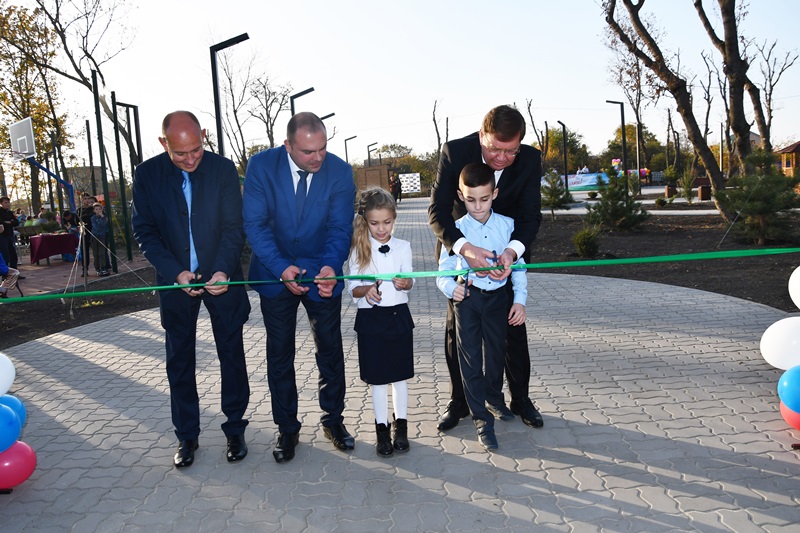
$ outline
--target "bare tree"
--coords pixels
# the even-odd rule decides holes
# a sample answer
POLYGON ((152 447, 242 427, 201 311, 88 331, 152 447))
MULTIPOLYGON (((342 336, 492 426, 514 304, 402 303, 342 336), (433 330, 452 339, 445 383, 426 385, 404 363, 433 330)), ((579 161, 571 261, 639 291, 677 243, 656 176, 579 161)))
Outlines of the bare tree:
POLYGON ((437 146, 436 153, 437 159, 439 158, 441 151, 442 142, 439 130, 438 121, 436 117, 436 109, 438 104, 438 100, 435 100, 434 103, 432 115, 433 122, 434 124, 437 141, 437 146))
POLYGON ((253 114, 247 109, 252 99, 251 87, 254 79, 252 73, 253 61, 248 61, 242 70, 232 63, 230 53, 224 52, 219 63, 222 71, 222 121, 224 125, 223 129, 225 136, 232 148, 238 169, 243 175, 246 171, 248 158, 247 144, 244 133, 244 127, 253 114))
POLYGON ((799 55, 795 52, 787 52, 781 60, 774 54, 777 43, 773 42, 769 47, 765 41, 762 45, 755 45, 762 60, 761 65, 761 71, 763 78, 763 83, 759 87, 763 94, 763 98, 765 111, 765 125, 766 129, 770 134, 768 138, 771 142, 771 128, 774 110, 774 91, 776 86, 784 72, 794 65, 799 55))
POLYGON ((250 91, 255 103, 249 113, 264 125, 269 142, 269 148, 275 148, 275 125, 280 112, 289 110, 289 98, 293 88, 290 84, 285 86, 275 85, 271 79, 266 75, 254 78, 250 91))
MULTIPOLYGON (((36 35, 24 35, 18 38, 5 34, 0 34, 0 38, 15 48, 39 68, 80 84, 92 91, 92 70, 96 71, 100 83, 104 86, 106 82, 101 67, 125 50, 130 42, 129 33, 123 22, 128 12, 127 0, 35 0, 36 12, 55 35, 63 61, 54 60, 40 49, 36 35)), ((136 147, 124 123, 119 123, 120 132, 132 153, 136 153, 136 147)), ((100 104, 107 117, 113 121, 114 113, 104 91, 100 96, 100 104)))
MULTIPOLYGON (((654 73, 645 67, 639 57, 629 52, 616 36, 612 29, 606 28, 606 44, 613 54, 610 80, 621 88, 626 99, 633 110, 637 131, 638 148, 643 155, 643 159, 646 165, 649 158, 648 150, 642 134, 643 114, 644 109, 657 103, 666 88, 654 73)), ((619 25, 630 35, 635 46, 642 47, 641 38, 637 35, 626 21, 621 21, 619 25)), ((661 36, 650 23, 651 30, 656 40, 661 36)))
MULTIPOLYGON (((631 29, 638 37, 639 41, 634 40, 632 34, 623 27, 617 19, 617 0, 604 0, 603 5, 607 23, 621 43, 661 80, 675 100, 677 109, 683 120, 688 137, 710 177, 713 191, 724 188, 724 178, 717 162, 707 143, 693 111, 691 95, 686 78, 680 75, 678 67, 672 66, 665 56, 652 33, 640 15, 640 11, 645 4, 645 0, 620 0, 626 9, 631 29)), ((738 101, 734 112, 735 96, 731 93, 731 116, 740 157, 749 153, 749 128, 746 123, 743 108, 743 84, 739 83, 738 101), (747 148, 740 148, 740 135, 747 141, 747 148), (744 128, 739 122, 745 120, 744 128)), ((736 40, 735 23, 731 29, 726 23, 726 45, 729 39, 736 40)), ((735 60, 733 56, 738 54, 738 41, 730 45, 731 62, 735 60)), ((724 6, 733 3, 728 0, 719 0, 722 10, 726 13, 725 8, 733 9, 734 6, 724 6)), ((702 4, 701 0, 695 0, 695 7, 700 10, 702 4)), ((729 218, 727 213, 723 212, 724 217, 729 218)), ((733 82, 730 88, 733 94, 733 82)))
POLYGON ((532 128, 536 137, 539 146, 541 150, 542 154, 547 154, 549 147, 549 131, 547 121, 544 122, 545 127, 543 131, 538 130, 535 125, 532 110, 532 99, 526 99, 526 105, 532 128))

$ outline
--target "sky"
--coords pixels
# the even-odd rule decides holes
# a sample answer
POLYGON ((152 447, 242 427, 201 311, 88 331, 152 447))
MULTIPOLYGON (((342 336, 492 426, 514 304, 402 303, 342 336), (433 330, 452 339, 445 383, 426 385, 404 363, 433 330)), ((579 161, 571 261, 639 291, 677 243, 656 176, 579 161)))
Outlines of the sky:
MULTIPOLYGON (((119 101, 139 105, 145 159, 163 151, 157 140, 163 115, 178 108, 196 112, 205 128, 215 132, 209 46, 247 32, 250 39, 229 49, 232 61, 246 63, 256 56, 256 68, 280 84, 290 84, 296 93, 312 86, 315 91, 296 100, 296 111, 312 111, 319 115, 336 114, 325 122, 331 135, 328 150, 344 158, 344 138, 358 136, 346 144, 351 163, 366 159, 368 144, 403 144, 419 154, 435 150, 437 142, 431 114, 436 101, 442 139, 448 118, 450 140, 477 131, 486 112, 498 104, 515 103, 527 118, 526 100, 533 100, 532 111, 537 128, 558 127, 559 120, 582 136, 591 153, 602 151, 620 123, 619 107, 605 100, 626 101, 621 90, 610 81, 609 67, 611 55, 604 43, 604 20, 598 0, 523 0, 499 2, 468 0, 329 1, 215 0, 138 0, 125 19, 129 34, 114 33, 130 41, 128 48, 103 67, 108 90, 114 90, 119 101)), ((648 0, 644 6, 664 32, 664 50, 681 51, 683 65, 702 77, 704 69, 699 52, 712 48, 690 0, 648 0)), ((777 40, 779 54, 798 49, 795 0, 753 0, 740 31, 759 42, 777 40)), ((781 146, 800 139, 800 61, 783 76, 776 92, 777 109, 773 124, 773 144, 781 146)), ((86 118, 94 125, 92 93, 63 81, 64 97, 74 121, 73 133, 81 134, 86 118)), ((674 104, 668 96, 658 107, 645 110, 644 123, 663 143, 666 129, 666 108, 674 104)), ((718 138, 723 110, 716 92, 711 119, 711 138, 718 138)), ((266 132, 254 121, 247 129, 249 141, 266 144, 266 132)), ((288 111, 278 120, 278 143, 284 139, 288 111)), ((633 112, 626 103, 626 121, 632 123, 633 112)), ((524 141, 531 144, 536 138, 530 130, 524 141)), ((715 1, 706 1, 715 18, 715 1)))

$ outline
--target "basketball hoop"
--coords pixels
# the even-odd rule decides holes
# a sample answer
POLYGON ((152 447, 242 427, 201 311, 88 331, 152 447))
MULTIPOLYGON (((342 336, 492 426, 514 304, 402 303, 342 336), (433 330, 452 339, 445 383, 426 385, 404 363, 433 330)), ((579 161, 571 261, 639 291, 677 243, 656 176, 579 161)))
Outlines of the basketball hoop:
POLYGON ((36 153, 35 142, 31 118, 29 117, 9 126, 9 135, 11 142, 11 150, 12 156, 15 161, 22 161, 29 158, 36 158, 36 153))

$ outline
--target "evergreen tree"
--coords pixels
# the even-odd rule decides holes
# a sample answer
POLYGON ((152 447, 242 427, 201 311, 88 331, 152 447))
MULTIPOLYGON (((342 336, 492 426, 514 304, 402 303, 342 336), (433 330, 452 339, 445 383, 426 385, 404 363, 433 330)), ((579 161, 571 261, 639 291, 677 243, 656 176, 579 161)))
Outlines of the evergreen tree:
POLYGON ((566 189, 564 182, 559 174, 554 171, 550 171, 544 176, 545 182, 541 189, 541 199, 542 207, 550 208, 552 220, 555 220, 555 209, 569 209, 572 202, 574 201, 571 195, 566 189))
POLYGON ((624 177, 620 177, 613 171, 607 171, 609 178, 608 186, 598 177, 598 186, 601 197, 599 201, 587 208, 587 223, 604 226, 607 230, 632 230, 652 216, 642 208, 640 203, 627 193, 624 186, 624 177))

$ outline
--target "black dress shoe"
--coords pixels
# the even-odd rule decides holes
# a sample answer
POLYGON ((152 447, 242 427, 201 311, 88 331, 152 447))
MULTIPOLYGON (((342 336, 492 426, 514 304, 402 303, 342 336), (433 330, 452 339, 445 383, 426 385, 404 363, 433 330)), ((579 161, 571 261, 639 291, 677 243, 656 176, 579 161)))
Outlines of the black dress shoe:
POLYGON ((237 462, 247 457, 248 449, 243 435, 233 435, 227 437, 227 462, 237 462))
POLYGON ((441 418, 437 427, 441 431, 446 431, 451 429, 458 425, 460 419, 467 417, 470 414, 467 406, 461 402, 450 400, 444 414, 441 418))
POLYGON ((519 416, 526 425, 536 428, 541 428, 544 424, 542 416, 529 398, 524 398, 522 401, 512 400, 510 408, 513 413, 519 416))
POLYGON ((295 448, 299 442, 299 432, 293 433, 281 433, 278 434, 277 443, 273 451, 273 455, 276 462, 281 463, 291 461, 295 455, 295 448))
POLYGON ((173 463, 175 467, 179 468, 191 466, 193 463, 195 450, 197 450, 199 446, 197 440, 192 440, 188 439, 179 441, 179 445, 173 459, 173 463))
POLYGON ((336 448, 343 451, 354 450, 354 439, 348 432, 343 424, 339 423, 331 427, 324 426, 323 431, 326 438, 330 439, 336 448))
POLYGON ((497 439, 495 433, 493 429, 485 429, 478 434, 478 439, 479 443, 484 449, 489 450, 495 450, 499 447, 497 439))

